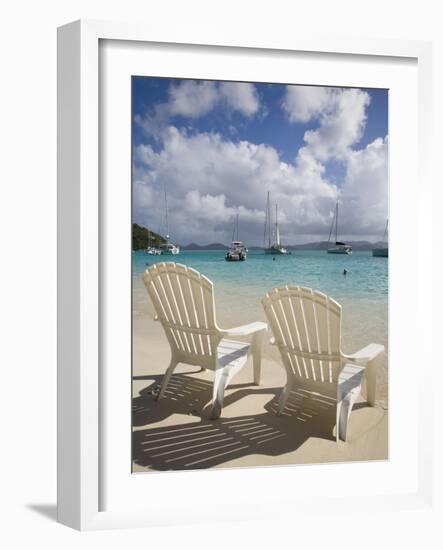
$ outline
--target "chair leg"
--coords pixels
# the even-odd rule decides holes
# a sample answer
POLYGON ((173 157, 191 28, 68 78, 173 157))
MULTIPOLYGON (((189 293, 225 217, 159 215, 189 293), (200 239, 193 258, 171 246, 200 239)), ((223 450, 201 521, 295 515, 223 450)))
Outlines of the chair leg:
POLYGON ((156 399, 158 400, 163 397, 165 391, 169 381, 172 375, 174 370, 178 363, 176 361, 172 360, 171 360, 170 364, 165 373, 162 382, 161 388, 159 393, 156 399))
POLYGON ((338 443, 340 439, 346 442, 347 428, 348 422, 350 414, 349 405, 347 402, 343 400, 337 403, 336 414, 336 442, 338 443))
POLYGON ((261 377, 261 366, 263 334, 262 332, 258 332, 253 335, 251 346, 252 353, 253 359, 253 376, 254 384, 260 385, 261 377))
POLYGON ((213 419, 217 419, 220 417, 223 406, 224 394, 226 388, 232 379, 241 369, 244 365, 247 359, 246 357, 244 362, 238 362, 235 364, 230 364, 223 367, 219 366, 219 364, 215 371, 213 390, 213 396, 211 413, 210 418, 213 419))
POLYGON ((344 399, 337 401, 336 416, 336 441, 338 442, 340 438, 341 440, 346 441, 347 437, 347 432, 349 421, 350 416, 355 402, 359 394, 359 390, 358 392, 351 392, 350 394, 346 395, 344 399))
POLYGON ((336 409, 336 441, 338 444, 340 437, 340 433, 339 435, 340 427, 340 419, 342 402, 337 400, 336 409))
POLYGON ((282 391, 280 397, 278 406, 277 415, 279 416, 282 414, 286 404, 288 398, 291 392, 293 386, 293 382, 292 381, 288 381, 282 391))
POLYGON ((216 369, 215 374, 213 389, 213 394, 212 407, 210 417, 213 421, 220 417, 223 406, 224 396, 224 392, 227 385, 229 381, 229 369, 225 368, 221 369, 216 369))
POLYGON ((380 363, 381 363, 382 353, 381 353, 375 357, 375 358, 368 362, 365 370, 366 380, 366 384, 367 402, 369 406, 373 407, 375 406, 376 398, 377 373, 380 363))

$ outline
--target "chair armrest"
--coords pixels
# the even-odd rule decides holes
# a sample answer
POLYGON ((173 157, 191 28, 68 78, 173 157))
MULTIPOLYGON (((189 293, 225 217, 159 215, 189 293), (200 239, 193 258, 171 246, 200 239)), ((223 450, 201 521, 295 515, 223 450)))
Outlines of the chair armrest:
POLYGON ((373 360, 380 354, 384 352, 384 346, 379 344, 370 344, 353 354, 347 355, 342 353, 342 357, 347 361, 359 363, 366 363, 373 360))
POLYGON ((254 322, 246 325, 241 326, 228 329, 221 329, 220 332, 225 336, 248 336, 260 332, 267 330, 267 324, 263 322, 254 322))

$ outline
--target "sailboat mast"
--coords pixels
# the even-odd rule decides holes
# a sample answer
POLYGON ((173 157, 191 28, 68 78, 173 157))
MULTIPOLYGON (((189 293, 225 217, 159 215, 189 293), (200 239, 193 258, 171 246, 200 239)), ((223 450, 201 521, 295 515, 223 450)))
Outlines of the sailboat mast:
POLYGON ((335 214, 336 225, 335 230, 336 228, 335 235, 335 240, 337 243, 338 237, 338 202, 337 200, 336 207, 336 216, 335 214))
POLYGON ((167 198, 166 187, 164 190, 165 209, 165 214, 166 232, 166 239, 169 240, 169 230, 168 215, 168 211, 167 198))
POLYGON ((270 194, 268 193, 268 226, 269 231, 268 238, 268 246, 270 249, 271 245, 271 211, 270 194))
POLYGON ((266 249, 266 238, 268 235, 268 240, 267 244, 269 249, 271 246, 271 212, 270 197, 270 193, 268 190, 267 196, 266 211, 265 218, 264 239, 264 246, 266 249))
POLYGON ((268 216, 267 211, 268 207, 269 195, 269 191, 268 194, 265 211, 265 222, 264 226, 263 245, 265 249, 266 247, 266 240, 267 224, 267 220, 268 216))
POLYGON ((280 237, 278 225, 278 205, 276 202, 275 207, 276 216, 275 225, 275 243, 278 247, 280 244, 280 237))
POLYGON ((388 221, 387 219, 385 230, 383 236, 383 242, 385 239, 387 234, 388 228, 388 221))
POLYGON ((239 215, 237 211, 236 222, 236 235, 237 233, 236 239, 238 242, 239 238, 239 215))
POLYGON ((331 223, 329 236, 328 239, 328 248, 329 246, 331 237, 335 221, 335 216, 334 216, 331 223))

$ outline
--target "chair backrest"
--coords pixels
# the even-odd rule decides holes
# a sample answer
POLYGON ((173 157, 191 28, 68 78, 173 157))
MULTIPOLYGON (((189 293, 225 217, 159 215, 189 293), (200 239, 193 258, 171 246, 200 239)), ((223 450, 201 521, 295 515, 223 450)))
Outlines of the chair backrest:
POLYGON ((275 288, 268 292, 261 301, 281 354, 284 363, 298 378, 309 379, 319 382, 336 382, 341 368, 341 306, 331 298, 320 292, 309 288, 294 286, 287 286, 279 288, 275 288))
POLYGON ((153 303, 158 319, 162 324, 176 359, 185 362, 210 367, 216 360, 218 343, 222 337, 216 324, 213 285, 211 281, 195 270, 184 265, 171 262, 155 264, 145 271, 143 278, 145 286, 153 303))

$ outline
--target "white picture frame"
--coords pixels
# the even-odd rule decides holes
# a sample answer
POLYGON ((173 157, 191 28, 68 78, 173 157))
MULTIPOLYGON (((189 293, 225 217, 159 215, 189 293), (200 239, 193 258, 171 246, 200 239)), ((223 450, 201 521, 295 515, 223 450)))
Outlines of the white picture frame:
MULTIPOLYGON (((100 349, 101 309, 106 292, 100 286, 102 252, 100 242, 100 218, 105 207, 101 199, 99 170, 101 150, 99 120, 100 41, 125 41, 130 49, 131 44, 173 44, 177 47, 193 45, 210 57, 214 48, 224 48, 231 55, 254 51, 269 52, 281 57, 283 65, 289 52, 302 52, 321 55, 329 54, 366 59, 389 58, 394 65, 408 59, 417 65, 418 98, 418 144, 416 152, 420 187, 416 224, 421 244, 420 263, 425 265, 431 254, 431 245, 425 237, 430 232, 432 195, 429 161, 431 116, 430 108, 431 48, 429 43, 304 35, 289 38, 237 37, 225 34, 221 37, 187 36, 186 30, 171 32, 168 36, 142 25, 99 21, 78 21, 60 28, 58 35, 58 186, 58 212, 59 228, 58 251, 59 302, 58 309, 58 519, 60 523, 82 530, 209 521, 231 521, 235 519, 256 519, 277 512, 265 509, 266 499, 279 499, 286 504, 277 510, 279 515, 297 505, 302 514, 324 513, 339 502, 341 513, 359 506, 362 511, 430 506, 432 489, 430 407, 425 389, 430 384, 432 362, 426 359, 426 342, 431 337, 423 328, 420 333, 424 367, 420 383, 416 384, 418 436, 416 440, 418 456, 412 467, 417 474, 405 488, 383 494, 342 494, 318 495, 300 500, 285 491, 252 495, 248 507, 241 498, 235 507, 221 511, 205 505, 203 482, 195 491, 201 494, 201 506, 196 502, 185 510, 180 502, 169 510, 159 505, 134 506, 122 499, 121 505, 104 510, 101 486, 107 479, 103 461, 103 417, 106 413, 105 403, 108 398, 102 385, 103 365, 100 349)), ((421 316, 431 315, 426 273, 417 268, 414 299, 421 316)), ((238 473, 230 471, 216 474, 224 485, 238 483, 238 473)), ((266 477, 276 475, 272 483, 280 483, 290 470, 267 469, 266 477)), ((173 474, 175 483, 185 483, 191 475, 195 486, 195 473, 173 474)), ((253 486, 256 473, 250 474, 242 472, 253 486)))

